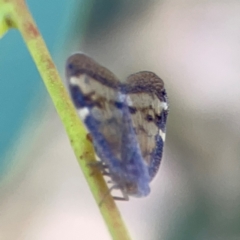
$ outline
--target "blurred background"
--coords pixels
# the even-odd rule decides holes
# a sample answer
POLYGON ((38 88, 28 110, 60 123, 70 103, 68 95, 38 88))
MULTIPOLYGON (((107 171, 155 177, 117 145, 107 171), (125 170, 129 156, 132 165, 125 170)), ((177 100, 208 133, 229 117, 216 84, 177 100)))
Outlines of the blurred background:
MULTIPOLYGON (((149 197, 141 199, 132 199, 128 202, 117 202, 133 239, 144 240, 240 240, 240 133, 240 79, 240 2, 236 0, 223 1, 177 0, 160 1, 148 0, 68 0, 37 1, 27 0, 28 5, 64 80, 64 67, 66 58, 75 51, 82 51, 89 55, 112 71, 123 81, 129 74, 142 70, 153 71, 165 81, 170 103, 170 113, 167 126, 167 136, 162 163, 159 171, 151 186, 152 191, 149 197)), ((18 31, 12 29, 0 41, 0 162, 0 240, 45 240, 110 239, 109 235, 69 144, 66 134, 32 60, 18 31)))

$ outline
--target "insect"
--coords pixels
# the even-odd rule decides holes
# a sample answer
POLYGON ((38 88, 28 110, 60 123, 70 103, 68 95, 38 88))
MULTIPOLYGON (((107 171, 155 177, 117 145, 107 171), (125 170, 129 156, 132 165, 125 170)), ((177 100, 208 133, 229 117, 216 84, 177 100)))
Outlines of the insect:
POLYGON ((162 157, 166 128, 166 124, 168 113, 168 107, 167 96, 163 81, 157 75, 152 72, 144 71, 130 75, 124 83, 120 82, 114 74, 91 58, 81 53, 76 53, 69 57, 66 64, 66 75, 67 83, 71 97, 80 117, 91 135, 96 154, 99 160, 99 168, 104 174, 109 176, 113 185, 110 189, 120 189, 124 197, 115 197, 115 199, 128 200, 129 196, 138 197, 142 197, 147 196, 150 192, 150 183, 158 171, 162 157))

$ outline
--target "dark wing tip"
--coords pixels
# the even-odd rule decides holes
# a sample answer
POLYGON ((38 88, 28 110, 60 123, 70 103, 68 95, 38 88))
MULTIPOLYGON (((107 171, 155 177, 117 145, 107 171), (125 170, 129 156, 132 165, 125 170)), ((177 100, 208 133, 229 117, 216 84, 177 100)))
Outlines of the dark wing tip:
POLYGON ((82 74, 85 74, 98 81, 105 85, 115 88, 119 86, 119 82, 118 80, 112 72, 98 63, 90 57, 82 53, 75 53, 68 58, 66 64, 66 78, 68 79, 72 77, 77 77, 82 74))
POLYGON ((96 65, 95 61, 93 59, 82 53, 76 53, 72 55, 67 59, 66 66, 66 75, 67 77, 76 76, 80 74, 81 74, 82 70, 87 69, 93 69, 94 65, 96 65))
POLYGON ((154 73, 149 71, 143 71, 132 74, 128 77, 126 82, 125 89, 126 93, 139 93, 143 92, 156 94, 157 95, 159 99, 166 101, 167 100, 167 96, 163 80, 154 73))

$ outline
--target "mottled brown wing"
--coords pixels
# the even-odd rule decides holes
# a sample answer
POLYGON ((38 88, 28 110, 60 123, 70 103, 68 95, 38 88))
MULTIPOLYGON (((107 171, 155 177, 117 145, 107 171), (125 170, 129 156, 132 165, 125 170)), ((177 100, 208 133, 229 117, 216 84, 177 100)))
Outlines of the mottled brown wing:
POLYGON ((144 71, 133 74, 129 76, 123 89, 127 96, 127 102, 130 110, 131 116, 138 140, 143 157, 148 166, 150 176, 151 180, 155 175, 158 170, 162 157, 163 146, 165 139, 166 128, 166 124, 168 112, 168 108, 167 95, 165 89, 163 80, 161 79, 155 74, 151 72, 144 71))
POLYGON ((126 200, 129 196, 142 197, 150 194, 149 179, 149 171, 142 157, 141 152, 133 126, 127 99, 128 97, 123 91, 124 87, 111 72, 86 55, 78 53, 73 55, 67 60, 66 71, 67 82, 72 99, 79 114, 91 134, 96 152, 101 161, 106 165, 115 188, 121 189, 126 200))
POLYGON ((71 56, 68 60, 66 69, 67 80, 72 98, 76 108, 82 121, 85 121, 86 116, 91 115, 98 123, 98 129, 103 135, 106 140, 109 144, 116 157, 120 159, 121 145, 121 126, 122 112, 118 107, 121 103, 119 96, 120 83, 113 73, 99 64, 91 58, 83 54, 79 53, 71 56))

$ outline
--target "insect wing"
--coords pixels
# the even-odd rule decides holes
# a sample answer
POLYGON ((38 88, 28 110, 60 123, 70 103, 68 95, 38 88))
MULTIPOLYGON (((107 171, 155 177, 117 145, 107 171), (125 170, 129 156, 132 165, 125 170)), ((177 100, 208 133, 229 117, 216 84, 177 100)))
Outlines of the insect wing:
POLYGON ((164 82, 155 74, 151 72, 144 71, 142 72, 136 73, 129 76, 126 83, 123 88, 123 91, 128 97, 127 101, 130 109, 131 116, 141 150, 142 155, 148 167, 150 179, 152 180, 156 174, 159 168, 162 157, 163 147, 165 139, 166 128, 166 124, 168 112, 168 108, 167 95, 164 86, 164 82))
POLYGON ((120 142, 121 144, 121 134, 122 132, 120 128, 122 113, 115 105, 122 105, 118 99, 119 80, 107 69, 101 66, 88 56, 78 53, 80 54, 75 54, 69 57, 66 68, 67 82, 72 99, 80 117, 87 127, 92 137, 95 146, 99 152, 97 154, 102 155, 100 157, 108 166, 113 163, 109 158, 109 156, 105 156, 107 151, 117 158, 120 158, 119 154, 121 149, 120 142), (100 151, 100 146, 96 147, 101 144, 105 151, 100 151))
POLYGON ((150 191, 149 184, 149 175, 147 167, 143 159, 132 122, 126 95, 122 91, 122 86, 115 76, 108 70, 97 63, 92 59, 82 54, 75 54, 70 57, 67 62, 66 71, 67 79, 71 96, 81 118, 87 127, 92 137, 95 149, 98 156, 106 165, 110 173, 110 176, 116 187, 122 190, 125 195, 130 195, 141 196, 148 195, 150 191))

